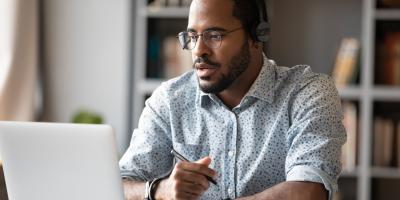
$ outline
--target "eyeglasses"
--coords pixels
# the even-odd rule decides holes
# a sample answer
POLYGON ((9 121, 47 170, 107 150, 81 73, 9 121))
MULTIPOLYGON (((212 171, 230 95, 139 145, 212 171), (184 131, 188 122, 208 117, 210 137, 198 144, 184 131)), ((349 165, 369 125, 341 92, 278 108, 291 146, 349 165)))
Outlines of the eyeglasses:
POLYGON ((204 43, 210 48, 215 49, 220 47, 222 42, 223 37, 232 32, 242 29, 242 27, 238 28, 237 28, 230 31, 224 32, 216 30, 207 30, 200 34, 190 31, 184 31, 179 33, 177 37, 183 49, 187 50, 191 50, 195 47, 199 37, 202 36, 203 38, 204 43))

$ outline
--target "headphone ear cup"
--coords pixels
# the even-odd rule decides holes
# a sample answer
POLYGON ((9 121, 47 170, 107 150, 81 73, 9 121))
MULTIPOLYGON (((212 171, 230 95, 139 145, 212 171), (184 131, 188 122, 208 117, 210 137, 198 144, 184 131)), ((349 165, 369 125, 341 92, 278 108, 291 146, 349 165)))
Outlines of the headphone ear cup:
POLYGON ((254 31, 256 40, 260 42, 267 42, 269 38, 270 31, 270 27, 269 23, 268 23, 264 21, 258 23, 254 31))

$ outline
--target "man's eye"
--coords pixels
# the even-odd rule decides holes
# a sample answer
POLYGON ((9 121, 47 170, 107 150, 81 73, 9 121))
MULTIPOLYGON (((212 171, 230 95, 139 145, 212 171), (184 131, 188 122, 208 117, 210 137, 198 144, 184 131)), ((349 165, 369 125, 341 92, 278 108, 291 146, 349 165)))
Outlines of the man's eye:
POLYGON ((195 35, 197 34, 190 33, 189 32, 188 37, 190 40, 195 40, 197 36, 195 35))
POLYGON ((218 33, 210 33, 208 36, 208 38, 212 40, 217 40, 215 41, 220 40, 221 35, 218 33))

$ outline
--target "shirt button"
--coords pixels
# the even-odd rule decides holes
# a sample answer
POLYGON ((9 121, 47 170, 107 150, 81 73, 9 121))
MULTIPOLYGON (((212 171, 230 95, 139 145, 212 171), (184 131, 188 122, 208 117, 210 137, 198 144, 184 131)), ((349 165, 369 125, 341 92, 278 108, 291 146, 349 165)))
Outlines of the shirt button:
POLYGON ((232 193, 232 189, 229 188, 228 190, 228 194, 231 194, 232 193))
POLYGON ((229 157, 233 157, 234 153, 231 151, 229 151, 228 154, 229 157))

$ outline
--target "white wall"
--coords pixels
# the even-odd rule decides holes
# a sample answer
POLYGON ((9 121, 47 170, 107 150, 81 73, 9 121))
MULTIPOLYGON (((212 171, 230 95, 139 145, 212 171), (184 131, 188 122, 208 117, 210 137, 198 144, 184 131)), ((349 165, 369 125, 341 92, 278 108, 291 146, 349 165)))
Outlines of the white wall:
POLYGON ((72 114, 81 108, 85 108, 96 111, 102 114, 106 123, 113 126, 117 134, 117 141, 120 153, 125 149, 130 135, 127 131, 128 115, 128 86, 129 52, 130 42, 129 38, 130 20, 130 0, 43 0, 43 14, 44 22, 43 39, 44 49, 43 62, 45 69, 45 121, 70 122, 72 114))

